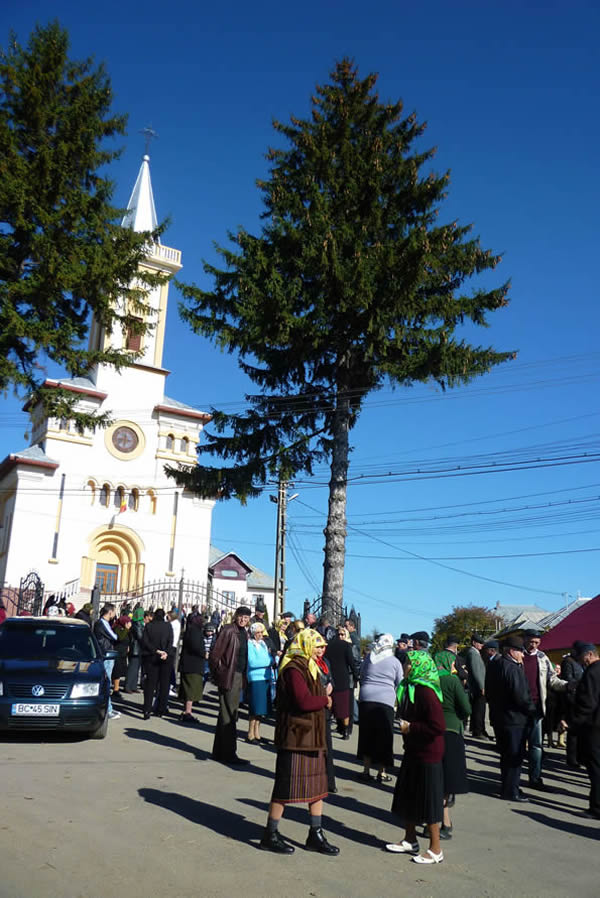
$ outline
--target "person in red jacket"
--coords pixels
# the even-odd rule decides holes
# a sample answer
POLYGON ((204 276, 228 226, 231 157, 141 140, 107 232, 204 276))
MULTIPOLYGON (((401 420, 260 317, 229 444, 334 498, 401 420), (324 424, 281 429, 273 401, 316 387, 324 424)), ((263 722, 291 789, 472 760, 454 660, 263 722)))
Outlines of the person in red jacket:
POLYGON ((436 664, 426 651, 408 651, 404 669, 404 679, 397 692, 402 716, 400 728, 404 738, 405 753, 396 783, 391 811, 396 814, 405 828, 405 835, 402 841, 385 845, 387 852, 412 854, 414 862, 424 864, 439 864, 444 858, 440 842, 440 827, 442 822, 444 793, 443 766, 445 723, 442 705, 443 698, 436 664), (429 830, 429 847, 424 855, 419 855, 419 844, 416 837, 416 825, 425 822, 429 830))
POLYGON ((328 795, 328 783, 326 759, 327 746, 325 709, 331 709, 331 685, 323 686, 318 660, 326 648, 326 641, 316 630, 304 629, 299 632, 280 663, 277 687, 277 720, 275 734, 275 743, 278 749, 274 784, 265 831, 259 845, 261 849, 284 855, 293 854, 294 848, 283 839, 277 828, 287 803, 307 803, 309 807, 310 827, 305 845, 306 849, 332 856, 339 854, 339 848, 328 843, 322 828, 323 799, 328 795))

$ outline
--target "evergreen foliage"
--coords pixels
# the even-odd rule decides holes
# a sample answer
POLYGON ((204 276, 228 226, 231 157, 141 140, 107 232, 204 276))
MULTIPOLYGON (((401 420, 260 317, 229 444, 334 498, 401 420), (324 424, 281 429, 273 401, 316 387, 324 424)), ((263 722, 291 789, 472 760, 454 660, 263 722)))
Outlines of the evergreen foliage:
POLYGON ((204 496, 245 499, 257 495, 270 478, 290 479, 300 472, 311 475, 314 463, 327 460, 331 467, 329 511, 326 531, 324 595, 342 603, 347 468, 350 450, 348 436, 367 396, 387 383, 403 385, 434 380, 443 388, 461 385, 513 356, 490 348, 470 345, 455 332, 465 321, 485 326, 487 313, 507 305, 508 285, 462 292, 466 279, 495 267, 500 260, 470 235, 470 227, 437 221, 450 176, 425 173, 434 150, 419 151, 413 146, 424 130, 414 114, 402 117, 402 102, 382 103, 375 90, 376 74, 362 79, 348 58, 337 64, 328 83, 315 89, 310 119, 291 118, 289 125, 275 120, 274 129, 288 142, 284 149, 269 148, 270 178, 258 182, 264 201, 263 228, 257 236, 242 229, 229 236, 235 248, 217 247, 225 267, 203 264, 214 285, 213 291, 180 284, 183 294, 182 314, 194 330, 239 357, 240 365, 258 389, 245 413, 233 416, 214 409, 212 427, 199 451, 220 462, 186 469, 167 469, 177 481, 204 496))
POLYGON ((120 367, 134 359, 131 351, 88 347, 85 342, 92 312, 106 333, 114 326, 137 333, 144 330, 145 299, 149 288, 165 279, 141 268, 149 239, 158 235, 136 233, 119 225, 123 212, 112 205, 113 183, 99 172, 120 154, 118 150, 105 148, 104 141, 125 133, 126 117, 111 114, 112 93, 109 79, 102 66, 95 67, 91 58, 80 62, 68 59, 68 34, 57 22, 35 29, 24 49, 11 34, 8 48, 0 52, 0 389, 14 388, 19 392, 33 392, 43 401, 47 414, 75 419, 83 427, 100 421, 73 411, 73 400, 65 391, 43 389, 44 363, 50 358, 74 376, 86 376, 94 365, 103 362, 120 367))

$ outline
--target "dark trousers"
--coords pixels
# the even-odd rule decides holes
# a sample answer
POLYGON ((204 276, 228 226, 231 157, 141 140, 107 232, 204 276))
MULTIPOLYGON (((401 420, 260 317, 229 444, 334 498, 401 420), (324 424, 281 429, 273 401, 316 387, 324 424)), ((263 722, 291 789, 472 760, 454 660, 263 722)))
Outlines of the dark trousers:
POLYGON ((581 759, 585 765, 590 781, 589 810, 595 814, 600 816, 600 730, 596 729, 580 731, 579 740, 579 744, 581 755, 581 759))
POLYGON ((151 713, 155 692, 157 692, 157 697, 156 714, 165 714, 168 709, 169 680, 171 667, 168 659, 165 661, 155 661, 153 659, 144 662, 145 675, 144 688, 144 713, 151 713))
POLYGON ((227 690, 219 689, 219 713, 216 726, 212 754, 213 759, 221 761, 229 761, 237 755, 237 723, 240 695, 243 683, 242 673, 235 671, 231 689, 227 690))
POLYGON ((125 690, 129 692, 136 691, 138 687, 139 671, 141 661, 140 656, 131 656, 129 662, 125 685, 125 690))
POLYGON ((518 794, 523 761, 525 756, 526 742, 526 728, 517 726, 501 727, 498 732, 500 744, 501 766, 501 796, 508 799, 513 798, 518 794))
POLYGON ((472 695, 471 700, 472 711, 471 716, 471 726, 470 724, 471 734, 475 737, 481 737, 485 732, 485 718, 486 704, 485 697, 480 694, 478 695, 472 695))
POLYGON ((570 729, 566 732, 566 760, 569 765, 574 766, 579 763, 578 750, 578 742, 576 733, 570 729))

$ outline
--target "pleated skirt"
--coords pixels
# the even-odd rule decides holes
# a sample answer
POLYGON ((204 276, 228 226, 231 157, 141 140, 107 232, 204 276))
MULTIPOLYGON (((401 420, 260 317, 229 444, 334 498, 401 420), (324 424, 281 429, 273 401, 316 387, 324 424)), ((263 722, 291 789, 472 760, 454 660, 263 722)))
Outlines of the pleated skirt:
POLYGON ((432 763, 426 763, 410 758, 405 755, 395 787, 392 805, 392 812, 399 817, 400 825, 405 826, 410 823, 418 824, 422 823, 429 824, 441 823, 443 816, 444 783, 442 762, 432 763))
POLYGON ((271 800, 284 804, 289 803, 311 803, 328 796, 328 784, 325 751, 305 752, 299 752, 286 750, 279 750, 277 756, 274 787, 271 800))
POLYGON ((454 794, 464 794, 468 792, 467 770, 463 737, 457 733, 446 731, 445 736, 445 751, 442 763, 443 767, 444 791, 445 795, 454 794))
POLYGON ((364 757, 369 757, 374 766, 381 765, 387 768, 394 766, 393 743, 393 733, 394 711, 393 707, 379 702, 359 702, 359 733, 357 753, 358 759, 362 761, 364 757))

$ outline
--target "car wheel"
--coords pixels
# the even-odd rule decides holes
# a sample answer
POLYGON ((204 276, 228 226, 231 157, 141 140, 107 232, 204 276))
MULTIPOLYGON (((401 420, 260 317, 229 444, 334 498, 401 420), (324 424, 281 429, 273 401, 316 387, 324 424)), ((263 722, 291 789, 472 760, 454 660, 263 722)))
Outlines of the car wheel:
POLYGON ((102 724, 90 733, 90 738, 95 739, 103 739, 106 737, 108 730, 108 713, 107 713, 102 724))

